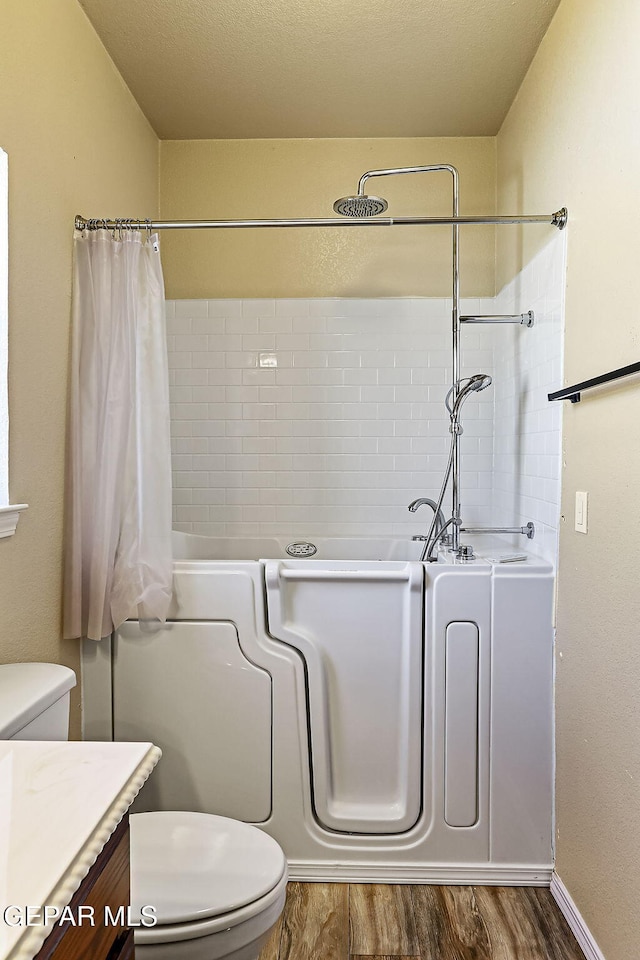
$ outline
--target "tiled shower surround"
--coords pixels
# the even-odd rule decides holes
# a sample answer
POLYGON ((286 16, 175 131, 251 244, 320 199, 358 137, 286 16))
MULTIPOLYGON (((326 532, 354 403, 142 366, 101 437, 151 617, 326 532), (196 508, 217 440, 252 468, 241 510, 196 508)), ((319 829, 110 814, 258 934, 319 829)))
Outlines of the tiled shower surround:
MULTIPOLYGON (((179 529, 210 535, 247 536, 278 534, 289 536, 402 535, 424 532, 430 517, 428 507, 413 515, 406 510, 412 498, 437 494, 448 453, 449 435, 444 400, 450 381, 450 304, 444 299, 184 300, 168 304, 169 358, 171 370, 175 523, 179 529)), ((493 398, 488 390, 469 399, 465 407, 463 449, 465 515, 477 523, 488 520, 491 500, 493 398)), ((491 373, 493 354, 488 331, 463 330, 464 369, 491 373)))
POLYGON ((495 301, 495 313, 514 313, 534 309, 536 325, 528 331, 508 326, 494 332, 494 358, 496 374, 494 385, 494 461, 492 514, 494 524, 522 525, 531 519, 536 527, 534 550, 553 562, 557 557, 561 488, 561 434, 562 402, 548 402, 547 394, 562 387, 562 358, 566 246, 566 232, 556 235, 499 294, 495 301))
MULTIPOLYGON (((408 535, 424 532, 431 518, 431 510, 407 511, 408 502, 420 496, 437 497, 449 449, 448 417, 443 402, 450 383, 450 301, 436 298, 169 301, 166 303, 172 405, 174 520, 177 529, 212 536, 286 536, 286 537, 408 535)), ((527 440, 533 449, 556 450, 539 456, 559 457, 558 424, 544 423, 539 374, 518 380, 518 362, 530 355, 534 340, 542 363, 552 351, 545 339, 561 334, 545 317, 544 290, 536 273, 534 309, 540 312, 534 329, 464 325, 461 332, 463 374, 482 372, 494 376, 494 386, 468 398, 463 410, 462 493, 463 518, 470 526, 540 519, 554 527, 559 495, 552 482, 534 486, 516 479, 521 443, 513 441, 513 432, 545 434, 546 439, 527 440), (523 405, 511 393, 522 386, 532 399, 523 405), (525 507, 537 514, 519 518, 525 507), (497 397, 507 399, 498 412, 497 397)), ((467 300, 462 303, 462 314, 508 312, 501 307, 524 286, 502 293, 499 312, 495 300, 467 300)), ((538 459, 526 465, 535 467, 534 479, 553 480, 539 473, 552 472, 538 459)))

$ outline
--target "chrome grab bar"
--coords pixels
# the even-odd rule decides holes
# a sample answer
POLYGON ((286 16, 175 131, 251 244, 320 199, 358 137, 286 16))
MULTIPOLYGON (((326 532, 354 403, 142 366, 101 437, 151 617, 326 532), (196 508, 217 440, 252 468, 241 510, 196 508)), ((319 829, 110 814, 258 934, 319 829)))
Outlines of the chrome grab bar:
POLYGON ((471 534, 504 533, 519 534, 526 535, 528 539, 533 539, 535 535, 535 526, 533 522, 528 522, 525 526, 515 527, 461 527, 461 532, 465 532, 471 534))

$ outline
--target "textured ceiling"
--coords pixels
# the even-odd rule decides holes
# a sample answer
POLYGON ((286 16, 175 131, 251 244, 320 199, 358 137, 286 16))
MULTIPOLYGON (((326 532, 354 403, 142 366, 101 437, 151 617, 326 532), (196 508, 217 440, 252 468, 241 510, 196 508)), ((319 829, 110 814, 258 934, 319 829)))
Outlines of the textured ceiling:
POLYGON ((496 134, 560 0, 79 0, 154 129, 162 139, 253 138, 345 138, 492 135, 496 134))

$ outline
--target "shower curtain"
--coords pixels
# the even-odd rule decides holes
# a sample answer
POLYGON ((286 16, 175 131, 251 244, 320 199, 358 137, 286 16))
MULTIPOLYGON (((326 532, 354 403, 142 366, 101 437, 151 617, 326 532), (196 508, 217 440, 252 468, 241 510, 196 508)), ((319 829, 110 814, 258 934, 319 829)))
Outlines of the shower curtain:
POLYGON ((169 425, 168 369, 166 350, 163 279, 157 238, 138 230, 109 231, 104 229, 75 233, 72 316, 71 379, 66 481, 64 621, 64 638, 86 637, 97 640, 107 636, 127 618, 165 621, 171 597, 171 473, 169 425))

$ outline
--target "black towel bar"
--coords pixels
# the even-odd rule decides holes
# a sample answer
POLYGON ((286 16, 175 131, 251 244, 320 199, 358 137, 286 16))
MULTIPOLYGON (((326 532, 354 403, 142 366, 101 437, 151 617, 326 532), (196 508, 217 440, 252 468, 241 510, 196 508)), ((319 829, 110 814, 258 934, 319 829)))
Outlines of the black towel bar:
POLYGON ((548 401, 568 399, 573 403, 579 402, 581 398, 580 394, 584 390, 640 372, 640 362, 636 362, 607 373, 548 394, 548 401))

